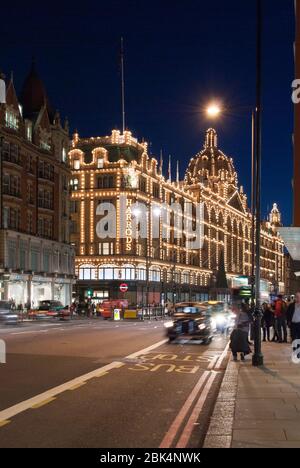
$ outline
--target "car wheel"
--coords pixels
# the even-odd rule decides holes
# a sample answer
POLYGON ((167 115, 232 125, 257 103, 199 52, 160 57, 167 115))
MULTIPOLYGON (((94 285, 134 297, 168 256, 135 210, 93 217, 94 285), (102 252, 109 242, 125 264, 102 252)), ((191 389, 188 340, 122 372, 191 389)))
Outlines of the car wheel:
POLYGON ((204 344, 207 345, 211 344, 212 340, 212 337, 208 338, 204 340, 204 344))

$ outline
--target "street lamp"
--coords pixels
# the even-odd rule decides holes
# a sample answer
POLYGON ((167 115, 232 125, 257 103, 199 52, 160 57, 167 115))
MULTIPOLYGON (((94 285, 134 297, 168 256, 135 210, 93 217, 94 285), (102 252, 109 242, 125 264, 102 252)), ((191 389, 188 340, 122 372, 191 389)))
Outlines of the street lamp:
POLYGON ((210 118, 216 118, 221 114, 222 110, 220 105, 216 103, 212 103, 208 105, 206 109, 206 115, 210 118))
POLYGON ((260 258, 261 236, 261 163, 262 159, 261 150, 262 136, 261 132, 262 128, 262 83, 261 79, 262 67, 262 0, 257 0, 256 4, 257 12, 257 26, 256 77, 256 114, 255 137, 255 144, 256 148, 255 155, 255 208, 256 220, 255 233, 256 245, 255 250, 256 254, 255 265, 255 299, 254 322, 254 352, 252 360, 253 366, 263 366, 264 362, 261 346, 261 322, 262 316, 260 290, 260 277, 261 279, 260 269, 261 263, 260 258))

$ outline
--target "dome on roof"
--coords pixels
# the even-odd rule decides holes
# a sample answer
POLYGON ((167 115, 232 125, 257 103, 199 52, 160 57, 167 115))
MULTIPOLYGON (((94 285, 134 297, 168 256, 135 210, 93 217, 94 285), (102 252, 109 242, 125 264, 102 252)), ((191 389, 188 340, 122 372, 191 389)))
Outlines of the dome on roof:
POLYGON ((192 158, 187 169, 185 177, 185 182, 189 185, 199 184, 211 179, 215 182, 222 181, 226 181, 235 185, 237 185, 237 176, 232 159, 227 157, 222 151, 218 149, 218 141, 217 132, 213 129, 207 130, 204 145, 204 149, 197 154, 194 158, 192 158))
POLYGON ((34 60, 32 63, 30 71, 24 82, 22 90, 20 96, 20 101, 23 107, 24 117, 35 117, 40 111, 42 107, 46 104, 47 109, 50 120, 53 121, 54 115, 53 111, 50 105, 44 85, 37 72, 34 60))

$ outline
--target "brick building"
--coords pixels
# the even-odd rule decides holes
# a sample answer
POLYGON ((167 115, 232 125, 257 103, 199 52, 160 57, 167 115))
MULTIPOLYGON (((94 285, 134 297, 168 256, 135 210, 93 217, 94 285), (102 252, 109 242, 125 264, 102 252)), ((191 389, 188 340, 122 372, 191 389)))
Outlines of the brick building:
POLYGON ((0 149, 1 153, 0 226, 0 275, 2 299, 14 299, 17 304, 31 302, 37 305, 39 300, 50 299, 60 300, 65 304, 70 303, 72 295, 72 286, 74 282, 74 252, 69 243, 69 201, 68 196, 70 171, 67 156, 69 148, 69 130, 67 120, 62 125, 59 112, 53 112, 43 84, 37 73, 34 62, 24 83, 19 98, 11 78, 6 85, 6 103, 0 104, 0 149))

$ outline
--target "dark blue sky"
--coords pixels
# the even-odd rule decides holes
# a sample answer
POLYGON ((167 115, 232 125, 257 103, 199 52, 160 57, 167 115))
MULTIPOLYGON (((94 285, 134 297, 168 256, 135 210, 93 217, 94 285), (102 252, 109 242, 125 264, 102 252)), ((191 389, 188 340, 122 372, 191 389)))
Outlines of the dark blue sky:
MULTIPOLYGON (((158 1, 110 0, 105 2, 101 1, 86 1, 79 4, 64 2, 34 3, 22 2, 22 6, 7 2, 1 6, 0 53, 0 67, 7 74, 14 70, 15 83, 18 91, 30 65, 31 56, 35 55, 39 72, 45 83, 53 106, 69 117, 71 129, 78 128, 81 136, 95 136, 109 134, 112 128, 121 126, 119 57, 119 36, 124 35, 126 59, 126 102, 127 126, 139 139, 143 137, 152 144, 152 152, 157 155, 163 147, 166 168, 168 154, 172 155, 175 170, 176 160, 180 159, 182 176, 189 160, 202 147, 205 129, 213 125, 205 119, 200 109, 212 98, 220 99, 226 107, 226 114, 214 125, 219 133, 219 146, 234 159, 241 183, 250 191, 251 109, 255 103, 255 0, 204 1, 200 0, 162 0, 158 1)), ((293 110, 291 99, 291 84, 294 76, 293 59, 294 24, 293 0, 264 0, 264 49, 263 182, 263 208, 265 216, 274 201, 278 201, 285 224, 291 224, 292 198, 291 194, 293 110)))

